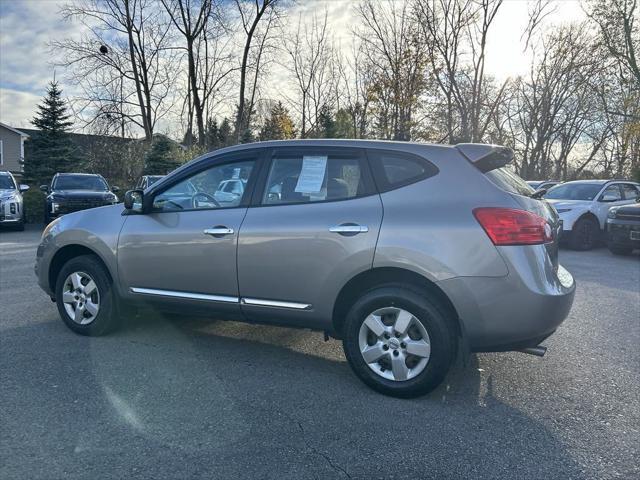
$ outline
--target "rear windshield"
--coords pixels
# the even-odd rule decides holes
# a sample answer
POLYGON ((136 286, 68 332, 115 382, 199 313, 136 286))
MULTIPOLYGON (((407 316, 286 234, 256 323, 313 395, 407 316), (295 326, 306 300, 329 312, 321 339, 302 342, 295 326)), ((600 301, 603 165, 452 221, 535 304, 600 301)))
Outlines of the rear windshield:
POLYGON ((530 186, 520 177, 506 167, 502 167, 486 172, 485 174, 495 185, 504 190, 511 193, 527 196, 530 196, 535 190, 530 186))
POLYGON ((73 175, 58 176, 52 185, 52 189, 57 190, 80 190, 103 191, 107 191, 108 187, 105 181, 100 176, 73 175))

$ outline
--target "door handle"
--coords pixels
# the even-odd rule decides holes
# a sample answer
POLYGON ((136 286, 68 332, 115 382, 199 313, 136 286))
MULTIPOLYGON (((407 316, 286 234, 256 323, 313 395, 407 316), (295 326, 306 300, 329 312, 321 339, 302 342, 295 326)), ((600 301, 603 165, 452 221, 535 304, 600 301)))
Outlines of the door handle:
POLYGON ((234 230, 230 228, 223 226, 216 226, 216 227, 204 229, 203 233, 207 235, 210 235, 216 237, 222 237, 228 235, 232 235, 234 232, 234 230))
POLYGON ((329 228, 329 231, 333 233, 337 233, 342 235, 349 236, 355 235, 359 233, 365 233, 369 231, 367 226, 350 223, 346 223, 335 226, 329 228))

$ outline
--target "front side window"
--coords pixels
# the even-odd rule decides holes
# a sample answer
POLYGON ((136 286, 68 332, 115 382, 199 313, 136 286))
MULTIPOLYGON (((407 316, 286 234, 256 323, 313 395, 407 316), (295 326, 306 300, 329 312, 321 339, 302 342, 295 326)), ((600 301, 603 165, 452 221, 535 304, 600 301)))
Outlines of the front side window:
POLYGON ((232 191, 227 191, 227 185, 234 183, 241 185, 246 185, 254 166, 254 161, 244 161, 234 163, 215 166, 202 171, 182 180, 156 196, 153 201, 153 210, 158 211, 171 211, 228 208, 240 206, 244 192, 243 188, 236 188, 232 191))
POLYGON ((76 190, 99 191, 108 191, 108 186, 104 179, 98 176, 84 175, 65 175, 63 176, 58 176, 54 181, 52 187, 53 190, 76 190))
POLYGON ((622 200, 622 195, 621 197, 620 189, 618 185, 611 185, 605 189, 600 198, 602 201, 606 201, 613 202, 622 200))
POLYGON ((306 155, 276 156, 272 161, 262 201, 264 205, 299 203, 345 200, 365 194, 365 186, 359 158, 346 156, 314 154, 306 155))

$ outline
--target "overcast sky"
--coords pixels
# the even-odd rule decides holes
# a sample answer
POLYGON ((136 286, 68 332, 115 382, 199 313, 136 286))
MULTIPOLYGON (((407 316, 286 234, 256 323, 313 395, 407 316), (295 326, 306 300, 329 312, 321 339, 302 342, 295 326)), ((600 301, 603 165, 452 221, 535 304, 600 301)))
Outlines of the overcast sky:
MULTIPOLYGON (((45 92, 46 86, 55 75, 51 60, 55 53, 50 51, 47 45, 51 41, 81 34, 80 26, 60 19, 59 8, 66 0, 0 0, 0 122, 16 127, 29 128, 35 109, 45 92)), ((529 4, 528 0, 505 0, 496 18, 488 40, 487 55, 487 72, 501 79, 527 73, 530 57, 524 53, 520 37, 526 23, 529 4)), ((299 0, 297 8, 308 10, 318 9, 322 13, 326 5, 331 29, 344 46, 349 44, 352 27, 356 22, 350 0, 299 0)), ((554 13, 547 18, 546 29, 567 22, 583 20, 584 14, 577 0, 557 0, 554 13)), ((65 72, 58 69, 55 74, 62 84, 65 95, 73 95, 73 88, 64 83, 65 72)), ((291 12, 297 17, 297 12, 291 12)))

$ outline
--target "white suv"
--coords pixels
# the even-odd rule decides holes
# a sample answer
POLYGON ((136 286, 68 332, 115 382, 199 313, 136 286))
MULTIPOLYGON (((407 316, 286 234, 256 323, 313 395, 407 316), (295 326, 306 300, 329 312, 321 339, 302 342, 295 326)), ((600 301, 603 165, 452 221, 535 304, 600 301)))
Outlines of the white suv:
POLYGON ((18 185, 10 172, 6 171, 0 171, 0 225, 13 226, 19 230, 24 230, 25 216, 22 192, 28 190, 30 186, 24 185, 18 185))
POLYGON ((577 250, 588 250, 594 247, 602 237, 605 228, 608 211, 611 207, 629 204, 637 202, 640 195, 640 184, 631 181, 605 180, 584 180, 567 182, 554 187, 547 192, 544 196, 556 209, 563 223, 562 232, 562 239, 567 241, 570 247, 577 250))

